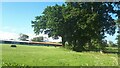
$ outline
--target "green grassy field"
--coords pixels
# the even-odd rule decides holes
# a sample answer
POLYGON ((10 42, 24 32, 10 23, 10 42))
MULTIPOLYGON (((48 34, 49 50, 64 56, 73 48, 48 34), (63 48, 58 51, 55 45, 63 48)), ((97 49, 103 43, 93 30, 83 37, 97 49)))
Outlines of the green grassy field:
POLYGON ((2 45, 2 66, 117 66, 118 64, 118 58, 117 54, 102 54, 98 52, 76 52, 64 49, 65 48, 58 47, 54 47, 50 46, 52 47, 42 46, 33 46, 21 45, 17 45, 17 47, 16 48, 10 47, 10 44, 0 44, 1 47, 2 45))

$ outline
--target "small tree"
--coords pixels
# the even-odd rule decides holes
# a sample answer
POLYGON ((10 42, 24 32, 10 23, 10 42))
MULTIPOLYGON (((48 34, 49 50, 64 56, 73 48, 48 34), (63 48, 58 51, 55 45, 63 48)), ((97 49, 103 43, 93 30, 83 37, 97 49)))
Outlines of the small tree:
POLYGON ((40 37, 36 37, 31 40, 37 42, 42 42, 43 41, 43 37, 41 35, 40 37))
POLYGON ((20 37, 18 39, 22 40, 23 41, 28 41, 26 40, 30 37, 28 35, 20 33, 20 37))
POLYGON ((118 32, 117 39, 116 37, 118 48, 120 44, 120 17, 119 15, 118 20, 116 20, 117 25, 118 29, 117 34, 118 32))
POLYGON ((114 44, 112 41, 109 41, 109 47, 112 47, 114 44))
POLYGON ((119 50, 120 52, 120 35, 118 35, 118 41, 117 42, 119 50))

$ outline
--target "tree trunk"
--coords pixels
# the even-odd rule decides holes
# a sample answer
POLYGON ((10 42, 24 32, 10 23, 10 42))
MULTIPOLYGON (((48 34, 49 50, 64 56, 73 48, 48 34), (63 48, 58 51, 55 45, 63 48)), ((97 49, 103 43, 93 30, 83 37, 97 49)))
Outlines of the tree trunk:
POLYGON ((62 39, 62 46, 65 47, 65 40, 63 36, 62 39))

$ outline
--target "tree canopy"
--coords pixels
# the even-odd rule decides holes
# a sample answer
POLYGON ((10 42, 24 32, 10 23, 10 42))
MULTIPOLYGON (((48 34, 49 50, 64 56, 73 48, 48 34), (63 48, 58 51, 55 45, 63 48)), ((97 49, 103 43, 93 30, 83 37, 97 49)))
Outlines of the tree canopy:
POLYGON ((37 34, 46 30, 49 36, 61 36, 62 38, 62 43, 65 48, 65 42, 69 43, 68 44, 68 46, 70 46, 72 50, 79 51, 85 50, 85 48, 84 47, 87 42, 90 45, 88 46, 92 46, 92 41, 98 41, 96 42, 102 44, 102 39, 106 38, 105 37, 105 33, 108 33, 110 35, 114 35, 116 27, 115 28, 116 23, 115 23, 113 18, 112 18, 111 14, 116 14, 116 17, 120 15, 120 3, 118 2, 66 2, 65 4, 61 5, 49 6, 46 8, 45 9, 42 16, 36 16, 34 21, 30 22, 32 23, 32 27, 34 28, 34 32, 37 34))

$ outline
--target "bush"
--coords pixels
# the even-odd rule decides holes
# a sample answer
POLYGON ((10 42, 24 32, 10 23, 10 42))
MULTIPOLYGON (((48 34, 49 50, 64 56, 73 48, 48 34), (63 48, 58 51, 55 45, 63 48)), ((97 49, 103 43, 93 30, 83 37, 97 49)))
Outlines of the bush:
POLYGON ((68 45, 68 42, 65 42, 65 47, 66 49, 70 49, 71 51, 72 47, 69 43, 68 45))

